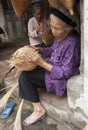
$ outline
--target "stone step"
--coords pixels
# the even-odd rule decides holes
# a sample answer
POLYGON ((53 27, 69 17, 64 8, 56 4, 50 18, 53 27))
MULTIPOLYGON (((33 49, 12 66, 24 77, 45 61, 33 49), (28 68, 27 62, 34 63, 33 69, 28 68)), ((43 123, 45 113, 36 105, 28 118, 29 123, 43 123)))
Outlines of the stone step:
POLYGON ((79 127, 75 124, 73 124, 73 119, 71 119, 71 117, 73 113, 69 113, 69 109, 67 101, 67 97, 65 97, 65 96, 61 98, 57 97, 52 93, 53 94, 49 94, 45 93, 46 94, 41 94, 43 95, 39 97, 41 97, 41 101, 43 105, 46 109, 50 118, 54 119, 55 121, 62 125, 66 128, 70 127, 68 128, 71 130, 78 130, 80 129, 76 127, 79 127))

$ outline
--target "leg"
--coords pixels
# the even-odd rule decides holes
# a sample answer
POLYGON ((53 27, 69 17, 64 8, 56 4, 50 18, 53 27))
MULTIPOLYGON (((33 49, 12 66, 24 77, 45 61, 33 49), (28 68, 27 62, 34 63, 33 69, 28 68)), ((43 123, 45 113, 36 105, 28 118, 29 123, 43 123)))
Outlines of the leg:
POLYGON ((32 102, 32 104, 34 108, 34 110, 32 114, 24 120, 24 124, 26 125, 30 125, 41 119, 45 114, 46 112, 44 108, 43 107, 40 102, 38 93, 37 89, 37 85, 39 87, 43 86, 44 88, 45 86, 44 76, 45 72, 40 69, 39 70, 35 70, 28 72, 22 72, 19 79, 19 91, 20 97, 32 102), (40 75, 39 77, 37 76, 40 75))
POLYGON ((32 104, 34 108, 34 110, 32 114, 25 119, 23 123, 25 126, 34 124, 35 123, 40 120, 41 120, 46 117, 46 111, 42 106, 40 102, 36 103, 32 103, 32 104))
POLYGON ((35 102, 34 103, 41 101, 39 99, 39 95, 37 89, 39 87, 45 88, 45 71, 40 69, 41 68, 37 68, 37 69, 30 71, 22 72, 20 76, 19 77, 19 95, 20 97, 25 99, 31 102, 35 102))

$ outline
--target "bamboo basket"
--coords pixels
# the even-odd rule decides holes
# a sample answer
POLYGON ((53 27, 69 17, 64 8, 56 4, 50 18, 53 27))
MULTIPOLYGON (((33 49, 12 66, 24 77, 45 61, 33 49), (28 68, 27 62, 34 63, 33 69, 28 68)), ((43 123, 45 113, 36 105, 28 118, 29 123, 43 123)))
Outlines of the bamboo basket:
POLYGON ((46 29, 43 35, 42 40, 46 47, 47 46, 51 46, 53 42, 54 38, 54 37, 52 33, 51 29, 46 29))
POLYGON ((17 112, 16 118, 14 124, 14 130, 22 130, 21 120, 21 116, 22 108, 24 101, 24 99, 22 99, 17 112))
POLYGON ((18 18, 21 19, 23 15, 28 8, 31 3, 32 0, 10 0, 14 10, 18 18))
POLYGON ((14 67, 20 71, 28 71, 34 69, 37 65, 34 63, 29 63, 29 62, 26 58, 27 55, 35 54, 35 55, 39 53, 32 47, 28 46, 23 46, 25 47, 22 47, 17 50, 16 51, 12 56, 11 58, 10 65, 11 67, 16 66, 14 67))
POLYGON ((64 6, 68 11, 69 9, 70 14, 73 15, 74 15, 74 9, 73 8, 76 0, 48 0, 50 4, 52 7, 56 7, 60 4, 64 6))

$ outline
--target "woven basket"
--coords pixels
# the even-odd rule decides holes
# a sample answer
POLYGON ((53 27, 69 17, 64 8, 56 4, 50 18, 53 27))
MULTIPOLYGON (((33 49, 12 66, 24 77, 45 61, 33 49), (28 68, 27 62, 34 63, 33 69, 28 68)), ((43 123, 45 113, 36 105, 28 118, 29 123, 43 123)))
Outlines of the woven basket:
POLYGON ((42 39, 43 43, 47 46, 51 46, 53 42, 54 38, 53 34, 52 33, 51 29, 46 29, 43 35, 42 39))
POLYGON ((23 46, 25 47, 22 47, 15 52, 12 56, 10 64, 11 67, 15 66, 15 68, 16 68, 20 71, 28 71, 34 69, 37 65, 33 63, 30 63, 26 58, 27 54, 30 54, 28 55, 36 53, 37 54, 39 53, 37 52, 36 52, 34 48, 27 46, 23 46))
POLYGON ((48 0, 50 4, 52 7, 56 7, 60 4, 64 6, 68 11, 69 9, 70 14, 73 15, 74 15, 74 11, 73 8, 76 0, 48 0))
POLYGON ((21 19, 24 13, 28 8, 32 0, 10 0, 14 10, 18 18, 21 19))

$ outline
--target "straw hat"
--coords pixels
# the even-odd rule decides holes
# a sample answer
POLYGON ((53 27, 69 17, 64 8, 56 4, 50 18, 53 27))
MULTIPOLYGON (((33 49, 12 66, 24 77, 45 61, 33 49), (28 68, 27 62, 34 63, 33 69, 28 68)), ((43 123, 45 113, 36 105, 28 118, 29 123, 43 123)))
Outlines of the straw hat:
POLYGON ((77 25, 76 21, 75 16, 71 16, 67 10, 62 6, 59 5, 57 8, 51 7, 50 10, 50 14, 52 14, 59 18, 64 22, 73 27, 76 27, 77 25))
POLYGON ((56 8, 59 4, 60 4, 66 8, 68 11, 69 9, 70 14, 73 15, 74 15, 74 9, 73 8, 76 0, 48 0, 51 6, 56 8))
POLYGON ((35 55, 39 53, 36 51, 35 50, 35 49, 29 46, 25 46, 20 48, 12 55, 10 66, 12 67, 15 66, 15 68, 16 68, 20 71, 28 71, 34 69, 37 65, 34 63, 30 63, 26 58, 27 54, 30 54, 28 55, 35 53, 35 55))
POLYGON ((26 10, 29 8, 29 4, 30 5, 32 0, 10 0, 14 10, 18 18, 21 19, 26 10))

